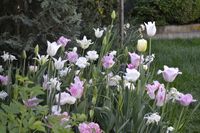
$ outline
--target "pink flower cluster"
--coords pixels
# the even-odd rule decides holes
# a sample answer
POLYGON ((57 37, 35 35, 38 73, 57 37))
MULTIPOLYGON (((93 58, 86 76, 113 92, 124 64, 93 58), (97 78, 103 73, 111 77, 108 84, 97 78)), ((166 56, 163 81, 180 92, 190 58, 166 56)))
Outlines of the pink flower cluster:
POLYGON ((154 81, 153 84, 149 84, 146 86, 147 92, 147 93, 151 99, 156 99, 156 105, 159 106, 163 106, 164 102, 165 104, 166 96, 166 91, 164 87, 164 84, 160 84, 158 81, 154 81))
MULTIPOLYGON (((156 105, 159 106, 163 106, 165 102, 166 102, 168 98, 166 97, 169 97, 171 95, 170 92, 166 93, 166 88, 165 90, 164 84, 160 84, 158 81, 154 81, 153 84, 148 84, 146 87, 147 93, 151 99, 156 99, 156 105)), ((194 100, 191 94, 186 94, 180 93, 178 92, 177 94, 173 94, 173 95, 177 95, 178 98, 176 99, 181 105, 186 106, 190 105, 191 103, 197 101, 195 100, 194 100)))
POLYGON ((79 124, 78 128, 80 132, 81 133, 101 133, 102 132, 98 124, 93 122, 90 123, 86 124, 88 123, 83 123, 79 124))
POLYGON ((76 76, 74 79, 74 83, 71 84, 69 91, 73 97, 77 98, 81 98, 83 93, 84 88, 83 83, 84 85, 84 82, 80 80, 80 78, 76 76))

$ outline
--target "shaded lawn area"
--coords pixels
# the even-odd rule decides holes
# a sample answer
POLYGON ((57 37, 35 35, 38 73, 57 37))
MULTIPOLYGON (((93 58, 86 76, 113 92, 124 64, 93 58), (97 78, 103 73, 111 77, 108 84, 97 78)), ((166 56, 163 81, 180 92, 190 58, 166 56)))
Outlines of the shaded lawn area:
MULTIPOLYGON (((159 69, 163 70, 163 65, 166 65, 170 67, 178 67, 179 69, 183 74, 178 76, 175 81, 171 85, 170 83, 170 87, 174 87, 178 90, 185 93, 191 93, 196 100, 200 101, 200 39, 190 39, 188 40, 176 39, 174 40, 153 40, 152 43, 152 53, 155 53, 155 57, 156 57, 154 62, 155 72, 159 69)), ((200 131, 200 108, 199 108, 194 115, 189 128, 193 130, 192 133, 199 133, 200 131)), ((155 78, 159 80, 164 82, 161 77, 163 77, 161 75, 157 76, 156 74, 155 78)))

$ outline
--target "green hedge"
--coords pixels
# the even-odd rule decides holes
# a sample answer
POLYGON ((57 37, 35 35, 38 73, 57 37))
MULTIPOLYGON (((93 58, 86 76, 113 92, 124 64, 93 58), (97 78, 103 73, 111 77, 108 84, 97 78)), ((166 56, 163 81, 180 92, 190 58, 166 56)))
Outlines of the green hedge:
MULTIPOLYGON (((158 21, 159 24, 184 24, 196 22, 199 20, 200 16, 200 0, 135 0, 132 5, 132 10, 131 8, 128 14, 130 19, 131 18, 136 18, 137 23, 138 22, 142 22, 145 21, 154 20, 158 21)), ((127 0, 128 3, 131 3, 131 0, 127 0)))

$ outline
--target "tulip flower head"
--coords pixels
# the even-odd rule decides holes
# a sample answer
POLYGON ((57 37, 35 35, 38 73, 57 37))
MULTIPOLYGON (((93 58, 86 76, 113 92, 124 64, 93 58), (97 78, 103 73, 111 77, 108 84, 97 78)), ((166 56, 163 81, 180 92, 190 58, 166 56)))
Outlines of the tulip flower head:
POLYGON ((17 60, 15 56, 10 54, 7 52, 3 51, 4 54, 0 57, 2 57, 4 61, 11 61, 12 63, 13 60, 17 60))
POLYGON ((130 82, 134 82, 138 80, 137 79, 140 77, 140 73, 135 69, 131 69, 127 68, 126 71, 124 78, 126 80, 130 82))
POLYGON ((69 42, 72 40, 66 38, 63 36, 62 36, 58 39, 57 44, 62 46, 65 47, 68 43, 69 42))
POLYGON ((101 38, 103 34, 104 30, 100 30, 99 28, 96 29, 94 28, 96 38, 101 38))
POLYGON ((77 61, 78 57, 77 51, 77 47, 75 47, 74 46, 73 51, 69 52, 65 52, 67 56, 67 60, 71 63, 75 63, 77 61))
POLYGON ((127 66, 131 69, 137 69, 140 63, 140 59, 141 60, 139 55, 135 53, 130 53, 129 51, 129 55, 131 59, 131 64, 130 64, 127 66))
POLYGON ((44 65, 49 59, 48 60, 49 55, 41 55, 41 57, 38 53, 37 57, 39 58, 32 58, 36 60, 37 60, 40 65, 44 65))
POLYGON ((159 106, 163 106, 166 100, 166 89, 164 88, 164 84, 161 84, 159 87, 159 88, 156 95, 156 105, 159 106))
POLYGON ((64 63, 68 60, 61 60, 61 58, 60 56, 58 60, 54 58, 53 57, 54 63, 54 65, 57 70, 61 70, 64 66, 64 63))
POLYGON ((153 37, 156 33, 156 29, 155 22, 147 22, 149 23, 144 23, 146 28, 147 34, 149 37, 153 37))
POLYGON ((196 102, 198 100, 193 99, 193 96, 190 94, 186 94, 184 95, 183 93, 182 97, 181 95, 179 101, 181 105, 186 106, 190 105, 192 102, 196 102))
POLYGON ((58 79, 59 78, 51 78, 49 83, 48 81, 48 86, 49 84, 48 88, 49 86, 51 92, 52 89, 55 89, 59 91, 60 91, 60 87, 61 83, 58 79))
POLYGON ((82 40, 76 40, 78 44, 79 44, 82 49, 87 49, 89 46, 90 45, 94 43, 90 40, 89 41, 85 35, 82 40))
POLYGON ((147 48, 147 41, 144 39, 139 39, 137 42, 137 50, 140 52, 145 52, 147 48))
POLYGON ((47 50, 47 54, 52 57, 56 55, 57 52, 61 45, 59 45, 55 42, 51 43, 48 41, 47 42, 48 45, 47 50))
POLYGON ((56 105, 53 105, 51 109, 52 114, 55 115, 60 115, 61 111, 62 111, 60 106, 56 105))
POLYGON ((88 61, 87 58, 83 57, 79 57, 76 62, 76 65, 80 68, 84 68, 90 64, 86 61, 88 61))
MULTIPOLYGON (((70 104, 70 105, 75 103, 76 102, 76 98, 72 96, 68 93, 64 92, 63 91, 60 95, 60 105, 70 104)), ((57 104, 59 101, 59 94, 56 94, 55 97, 57 104)))
POLYGON ((150 84, 146 85, 147 94, 148 94, 151 99, 155 99, 156 96, 155 95, 156 92, 159 88, 161 84, 157 81, 154 81, 153 84, 150 84))
POLYGON ((83 83, 84 85, 83 81, 80 80, 79 77, 75 77, 74 79, 74 83, 71 84, 69 91, 73 97, 80 99, 81 98, 83 94, 84 88, 83 83))
POLYGON ((88 51, 86 57, 87 59, 93 61, 97 60, 99 56, 96 51, 92 50, 94 51, 88 51))
POLYGON ((107 54, 109 55, 105 55, 102 59, 103 67, 107 69, 110 68, 115 64, 114 57, 112 54, 107 54))
POLYGON ((88 124, 86 123, 80 123, 78 127, 80 133, 102 133, 102 132, 98 124, 93 122, 89 123, 88 124))
POLYGON ((162 72, 163 77, 166 82, 173 82, 178 74, 182 74, 182 72, 180 72, 178 68, 171 68, 173 67, 169 68, 168 66, 164 66, 164 70, 163 71, 159 70, 157 73, 157 74, 161 74, 162 72))
POLYGON ((40 100, 36 97, 32 97, 34 98, 31 98, 25 101, 23 101, 25 106, 31 108, 35 107, 39 104, 40 100))
POLYGON ((8 76, 6 76, 0 75, 0 83, 3 85, 8 85, 9 81, 9 80, 8 76))

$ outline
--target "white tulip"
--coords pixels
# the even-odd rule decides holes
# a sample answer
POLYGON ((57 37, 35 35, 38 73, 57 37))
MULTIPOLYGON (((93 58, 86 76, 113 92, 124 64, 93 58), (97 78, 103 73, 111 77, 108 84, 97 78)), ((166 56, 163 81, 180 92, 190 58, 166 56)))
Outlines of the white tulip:
POLYGON ((59 70, 63 68, 64 67, 64 63, 68 60, 61 60, 61 58, 60 56, 58 60, 54 58, 53 57, 54 63, 54 65, 57 70, 59 70))
MULTIPOLYGON (((60 95, 60 105, 70 104, 70 105, 75 103, 76 102, 76 98, 72 96, 68 93, 64 92, 63 91, 60 95)), ((59 101, 59 94, 57 94, 55 96, 57 104, 59 101)))
POLYGON ((98 59, 99 56, 96 51, 92 50, 94 51, 88 51, 86 57, 88 60, 95 61, 97 59, 98 59))
POLYGON ((103 34, 104 30, 100 30, 99 28, 96 29, 94 28, 96 38, 101 38, 103 34))
POLYGON ((51 109, 52 114, 56 115, 60 115, 61 111, 61 107, 57 105, 53 105, 51 109))
POLYGON ((87 40, 86 36, 84 36, 82 40, 76 40, 78 44, 79 44, 82 49, 87 49, 89 46, 90 45, 94 43, 90 41, 92 40, 87 40))
POLYGON ((130 69, 128 68, 126 69, 127 73, 126 72, 124 77, 125 79, 126 80, 130 82, 134 82, 139 78, 140 74, 136 69, 130 69))
POLYGON ((10 54, 7 52, 3 51, 4 54, 0 57, 2 57, 4 61, 10 61, 17 60, 15 56, 10 54))
POLYGON ((146 28, 147 34, 149 37, 153 37, 156 33, 156 29, 155 22, 151 23, 153 22, 147 22, 149 23, 144 23, 146 28))
POLYGON ((49 55, 41 55, 41 57, 38 53, 37 57, 39 58, 32 58, 38 61, 40 65, 42 65, 46 63, 49 59, 48 60, 49 55))
POLYGON ((61 82, 58 82, 60 81, 56 78, 52 78, 51 77, 50 82, 48 82, 50 89, 50 90, 55 89, 59 91, 60 91, 60 88, 61 82))
POLYGON ((50 43, 48 40, 47 43, 48 45, 47 50, 47 54, 52 57, 55 56, 58 50, 61 46, 62 45, 58 45, 56 42, 50 43))
POLYGON ((76 63, 76 65, 80 68, 84 68, 90 64, 88 63, 86 58, 84 57, 79 57, 76 63))

